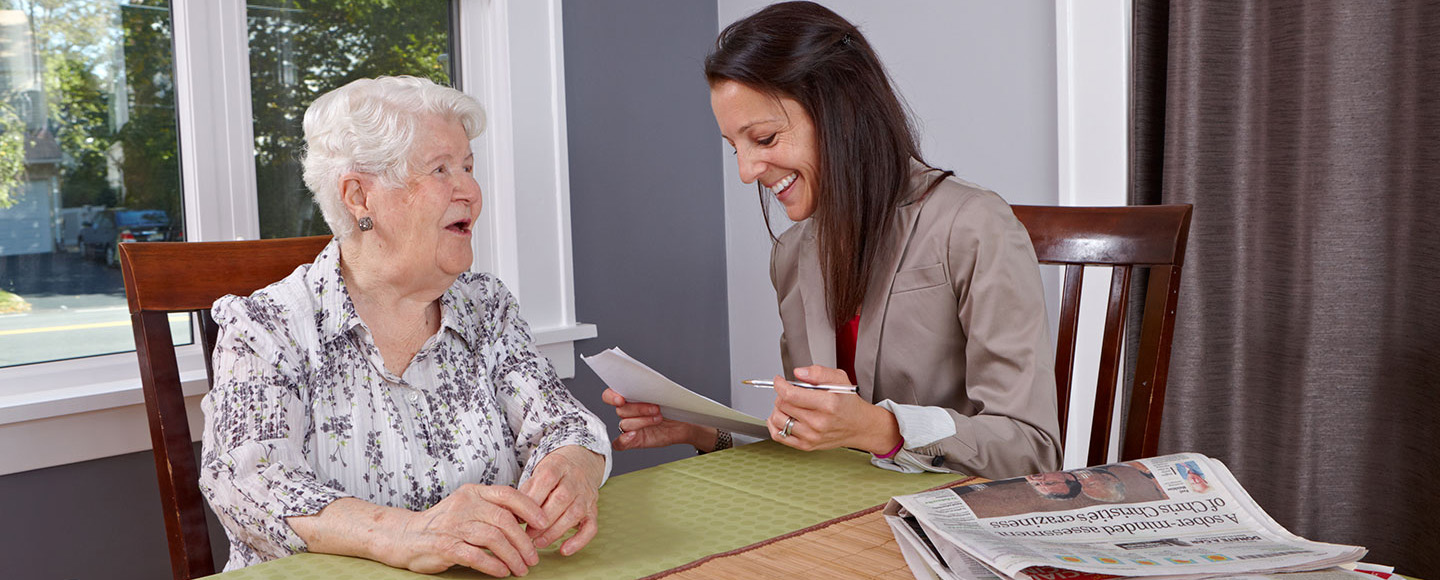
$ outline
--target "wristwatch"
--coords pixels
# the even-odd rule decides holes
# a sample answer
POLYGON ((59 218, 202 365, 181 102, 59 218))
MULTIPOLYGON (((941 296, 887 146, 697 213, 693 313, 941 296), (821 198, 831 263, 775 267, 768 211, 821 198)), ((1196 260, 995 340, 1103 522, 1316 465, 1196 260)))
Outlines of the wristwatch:
POLYGON ((732 434, 728 430, 717 429, 717 437, 714 449, 716 451, 732 448, 733 444, 732 434))
MULTIPOLYGON (((733 439, 731 433, 725 430, 717 429, 717 437, 712 452, 732 448, 733 446, 733 439)), ((702 455, 708 452, 702 451, 697 448, 697 453, 702 455)))

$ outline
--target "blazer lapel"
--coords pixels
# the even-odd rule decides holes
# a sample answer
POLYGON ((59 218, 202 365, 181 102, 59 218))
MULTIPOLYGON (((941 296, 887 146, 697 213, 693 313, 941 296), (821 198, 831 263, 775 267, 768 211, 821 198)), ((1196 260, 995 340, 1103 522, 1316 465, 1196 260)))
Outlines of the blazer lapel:
POLYGON ((867 401, 874 402, 878 359, 883 339, 883 322, 886 318, 891 288, 911 239, 922 205, 922 190, 934 178, 927 168, 912 160, 911 190, 907 202, 898 208, 894 232, 890 246, 882 250, 871 276, 862 305, 862 310, 856 352, 855 368, 859 385, 859 395, 867 401))
MULTIPOLYGON (((823 278, 820 268, 814 229, 810 228, 806 233, 806 242, 802 245, 799 263, 799 285, 801 290, 805 316, 807 343, 811 364, 834 368, 837 364, 835 329, 828 313, 823 278)), ((787 376, 793 374, 793 369, 785 369, 787 376)))

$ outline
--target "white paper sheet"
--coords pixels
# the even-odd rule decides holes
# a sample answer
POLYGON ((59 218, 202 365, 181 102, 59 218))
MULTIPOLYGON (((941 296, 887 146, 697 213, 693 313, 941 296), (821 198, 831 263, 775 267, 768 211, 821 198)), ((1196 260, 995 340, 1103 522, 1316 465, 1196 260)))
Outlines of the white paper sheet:
POLYGON ((581 356, 582 360, 611 388, 618 392, 628 400, 659 405, 663 416, 670 419, 714 427, 765 439, 771 438, 764 419, 735 410, 683 387, 626 354, 617 347, 608 349, 590 357, 581 356))

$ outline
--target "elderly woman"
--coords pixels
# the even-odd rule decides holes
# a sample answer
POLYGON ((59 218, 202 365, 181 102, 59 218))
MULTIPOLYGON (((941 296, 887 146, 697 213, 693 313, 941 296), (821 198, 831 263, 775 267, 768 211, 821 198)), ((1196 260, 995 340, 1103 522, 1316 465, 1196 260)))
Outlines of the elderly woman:
POLYGON ((205 417, 201 486, 232 541, 228 570, 302 551, 358 556, 419 572, 438 572, 459 564, 494 576, 521 575, 538 562, 538 551, 574 528, 579 531, 559 548, 571 555, 595 537, 597 490, 608 475, 610 450, 602 423, 568 393, 532 342, 516 301, 497 277, 468 271, 472 262, 472 227, 482 207, 470 142, 483 128, 483 110, 471 97, 419 78, 391 77, 356 81, 317 99, 305 115, 305 179, 336 238, 311 263, 248 297, 224 296, 212 309, 221 331, 214 355, 215 386, 203 401, 205 417))
MULTIPOLYGON (((876 53, 855 25, 812 1, 774 4, 725 28, 704 65, 719 133, 734 149, 742 181, 757 183, 762 201, 774 198, 796 224, 778 238, 769 261, 783 329, 779 345, 786 377, 775 377, 776 401, 768 422, 773 440, 803 450, 849 447, 870 452, 875 466, 900 471, 958 471, 997 479, 1056 469, 1060 456, 1053 362, 1038 264, 1027 232, 1001 197, 924 162, 904 109, 876 53), (857 394, 841 394, 795 387, 785 379, 818 384, 859 385, 857 394)), ((623 433, 614 443, 620 449, 688 443, 704 452, 731 445, 730 433, 665 419, 655 405, 627 401, 612 389, 603 398, 616 407, 623 433)))

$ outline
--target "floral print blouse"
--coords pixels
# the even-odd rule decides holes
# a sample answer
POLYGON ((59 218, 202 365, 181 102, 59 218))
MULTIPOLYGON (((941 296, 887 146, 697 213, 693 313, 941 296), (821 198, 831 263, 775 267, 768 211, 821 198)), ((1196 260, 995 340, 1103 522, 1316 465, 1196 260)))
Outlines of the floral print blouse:
POLYGON ((568 392, 532 341, 515 299, 498 279, 488 274, 463 273, 440 298, 441 330, 423 345, 401 377, 387 371, 367 325, 357 316, 341 275, 339 242, 331 242, 314 260, 284 279, 247 297, 225 296, 211 310, 221 329, 213 357, 214 385, 203 401, 205 420, 200 481, 202 491, 225 527, 232 546, 227 571, 306 550, 306 546, 285 521, 285 517, 313 515, 342 496, 416 511, 430 508, 464 483, 517 486, 551 450, 577 444, 604 456, 610 470, 610 447, 603 423, 568 392))

